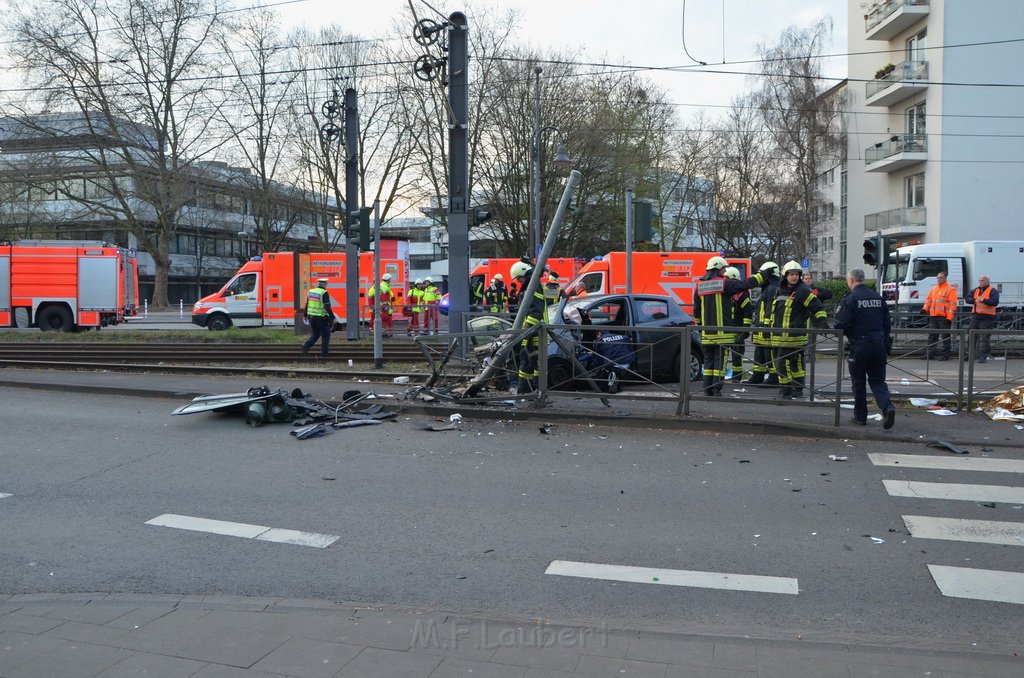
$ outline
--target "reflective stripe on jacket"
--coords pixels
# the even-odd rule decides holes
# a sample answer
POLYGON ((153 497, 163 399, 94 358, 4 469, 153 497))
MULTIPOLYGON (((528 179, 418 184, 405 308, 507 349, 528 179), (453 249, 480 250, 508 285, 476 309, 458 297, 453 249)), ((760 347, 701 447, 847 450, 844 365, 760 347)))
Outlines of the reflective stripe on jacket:
POLYGON ((308 289, 307 296, 306 315, 313 317, 325 317, 328 315, 324 301, 324 298, 327 294, 327 290, 319 287, 308 289))
POLYGON ((927 297, 923 307, 924 312, 933 317, 944 317, 951 321, 954 319, 957 305, 957 295, 953 286, 947 283, 942 283, 932 288, 927 297))

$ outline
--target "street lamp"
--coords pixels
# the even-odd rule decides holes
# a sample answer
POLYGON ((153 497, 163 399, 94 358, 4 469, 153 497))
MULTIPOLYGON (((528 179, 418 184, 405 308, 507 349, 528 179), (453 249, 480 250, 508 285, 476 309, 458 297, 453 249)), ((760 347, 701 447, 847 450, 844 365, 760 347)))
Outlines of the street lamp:
POLYGON ((541 208, 541 146, 542 134, 547 131, 553 131, 560 136, 555 156, 551 162, 560 171, 568 170, 573 165, 562 137, 562 132, 555 126, 542 126, 540 88, 540 75, 544 70, 540 67, 535 67, 535 119, 533 141, 531 152, 533 183, 533 197, 531 247, 533 256, 538 256, 542 245, 541 208))

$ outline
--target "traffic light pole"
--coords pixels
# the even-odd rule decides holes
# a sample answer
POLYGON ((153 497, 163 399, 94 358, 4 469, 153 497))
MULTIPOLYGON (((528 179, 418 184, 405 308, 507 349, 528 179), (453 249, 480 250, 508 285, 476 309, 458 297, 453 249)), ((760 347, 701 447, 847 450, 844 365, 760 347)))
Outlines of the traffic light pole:
POLYGON ((345 141, 346 155, 345 164, 346 182, 344 222, 346 239, 346 274, 345 278, 346 292, 346 339, 357 340, 359 335, 359 251, 355 238, 352 237, 354 224, 358 224, 358 214, 353 214, 360 206, 358 183, 358 171, 359 151, 358 147, 359 129, 357 95, 355 88, 347 88, 345 94, 345 141))
POLYGON ((468 23, 465 14, 456 11, 449 16, 448 93, 449 103, 449 172, 448 183, 449 201, 448 218, 449 254, 448 289, 449 297, 449 332, 461 332, 463 325, 463 314, 469 310, 469 221, 468 216, 470 192, 469 181, 468 141, 469 129, 468 74, 468 23))

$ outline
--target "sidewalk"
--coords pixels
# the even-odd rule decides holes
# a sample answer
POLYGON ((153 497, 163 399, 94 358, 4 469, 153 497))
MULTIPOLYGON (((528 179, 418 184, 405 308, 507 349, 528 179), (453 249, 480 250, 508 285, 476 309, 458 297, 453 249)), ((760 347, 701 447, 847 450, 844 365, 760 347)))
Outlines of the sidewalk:
POLYGON ((891 638, 821 638, 812 631, 785 638, 696 629, 677 630, 617 629, 601 625, 487 617, 471 614, 377 608, 323 601, 257 598, 112 594, 25 595, 0 597, 0 676, 7 678, 267 678, 287 676, 310 678, 447 678, 461 675, 494 678, 553 678, 617 676, 672 678, 806 678, 892 676, 1016 678, 1024 673, 1024 660, 1010 649, 891 638))

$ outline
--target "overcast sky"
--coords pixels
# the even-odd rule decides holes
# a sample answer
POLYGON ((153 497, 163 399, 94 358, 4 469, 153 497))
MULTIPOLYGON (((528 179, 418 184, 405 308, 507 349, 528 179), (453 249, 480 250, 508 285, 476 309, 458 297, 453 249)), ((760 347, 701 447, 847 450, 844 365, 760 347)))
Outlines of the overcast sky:
MULTIPOLYGON (((701 107, 726 107, 734 96, 750 88, 745 75, 714 74, 705 71, 758 71, 757 64, 727 64, 755 59, 758 42, 774 42, 783 30, 792 25, 806 27, 829 15, 834 25, 831 54, 846 53, 847 6, 852 0, 489 0, 489 7, 518 9, 523 15, 516 41, 533 47, 572 50, 583 49, 589 61, 660 67, 695 66, 684 50, 683 36, 685 26, 685 48, 694 59, 707 62, 708 66, 693 68, 704 73, 669 73, 650 71, 644 74, 670 90, 669 99, 680 106, 680 113, 684 118, 701 107)), ((304 0, 277 6, 289 25, 337 23, 347 31, 368 37, 385 36, 409 4, 409 0, 304 0)), ((436 19, 456 11, 466 11, 472 32, 474 15, 465 3, 440 0, 412 0, 418 16, 436 19)), ((826 75, 842 78, 845 74, 845 58, 841 57, 826 62, 826 75)))

